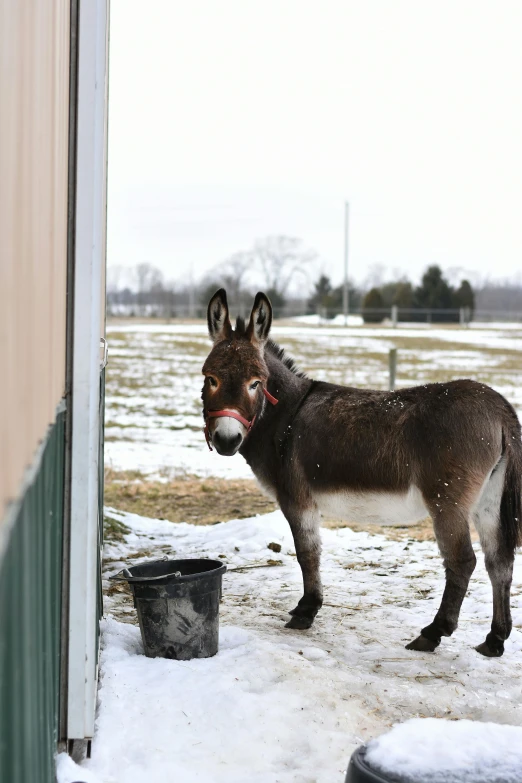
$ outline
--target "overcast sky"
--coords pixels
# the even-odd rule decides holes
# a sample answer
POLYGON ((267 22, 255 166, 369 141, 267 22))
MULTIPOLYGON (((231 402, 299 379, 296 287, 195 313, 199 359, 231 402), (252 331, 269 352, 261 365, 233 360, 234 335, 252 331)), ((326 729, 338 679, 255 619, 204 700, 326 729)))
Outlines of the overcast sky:
POLYGON ((495 277, 514 276, 522 267, 522 1, 342 0, 111 0, 110 49, 108 264, 130 266, 146 260, 160 267, 167 278, 179 281, 196 278, 237 250, 248 249, 256 238, 278 233, 296 236, 318 252, 328 273, 340 283, 343 269, 343 201, 350 201, 350 272, 356 280, 364 280, 375 265, 398 269, 416 280, 429 262, 495 277))

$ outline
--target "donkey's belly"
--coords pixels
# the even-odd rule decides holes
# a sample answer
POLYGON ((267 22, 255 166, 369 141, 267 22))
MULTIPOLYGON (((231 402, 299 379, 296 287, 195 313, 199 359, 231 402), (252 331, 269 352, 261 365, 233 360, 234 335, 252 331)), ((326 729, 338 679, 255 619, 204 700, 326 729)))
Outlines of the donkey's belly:
POLYGON ((323 516, 335 518, 353 522, 386 525, 404 525, 413 524, 423 519, 429 515, 421 494, 418 488, 412 485, 407 492, 400 493, 380 492, 376 491, 368 492, 359 492, 348 490, 333 492, 323 492, 314 494, 314 498, 323 516))

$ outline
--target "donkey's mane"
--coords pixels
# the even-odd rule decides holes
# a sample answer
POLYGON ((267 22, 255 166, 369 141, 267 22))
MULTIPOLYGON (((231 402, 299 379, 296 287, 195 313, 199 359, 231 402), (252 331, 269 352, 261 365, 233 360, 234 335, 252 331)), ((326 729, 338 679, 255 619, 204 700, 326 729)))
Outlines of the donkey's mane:
MULTIPOLYGON (((297 376, 303 378, 307 378, 306 374, 298 368, 294 359, 286 354, 285 349, 270 338, 265 345, 265 349, 276 358, 284 364, 284 366, 297 376)), ((244 320, 241 316, 237 316, 234 335, 238 337, 242 337, 246 335, 246 325, 244 320)))
POLYGON ((267 350, 279 360, 292 372, 299 377, 303 378, 307 378, 306 374, 298 368, 294 359, 286 354, 285 349, 280 346, 274 341, 270 339, 267 342, 264 349, 267 350))

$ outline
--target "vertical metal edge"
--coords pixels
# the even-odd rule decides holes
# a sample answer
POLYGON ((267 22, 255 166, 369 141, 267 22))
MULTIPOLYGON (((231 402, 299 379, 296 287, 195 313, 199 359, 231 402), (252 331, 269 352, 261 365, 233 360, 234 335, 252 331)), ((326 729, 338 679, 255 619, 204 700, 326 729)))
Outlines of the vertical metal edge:
POLYGON ((91 739, 94 731, 98 659, 98 606, 97 583, 99 568, 99 463, 100 411, 99 406, 100 386, 99 337, 102 301, 102 283, 105 255, 106 124, 107 36, 108 8, 106 0, 96 0, 92 3, 79 3, 79 13, 76 175, 75 242, 75 283, 73 369, 73 385, 74 407, 72 411, 73 440, 71 450, 69 547, 70 556, 69 575, 68 681, 67 734, 69 741, 91 739))
POLYGON ((72 391, 73 367, 74 314, 74 273, 76 194, 76 178, 78 62, 78 24, 79 0, 70 0, 70 53, 69 100, 68 194, 67 239, 66 323, 66 374, 65 397, 66 401, 65 442, 64 491, 62 552, 62 587, 60 685, 58 750, 63 751, 67 749, 68 658, 69 614, 70 546, 70 489, 71 467, 72 417, 73 406, 72 391))

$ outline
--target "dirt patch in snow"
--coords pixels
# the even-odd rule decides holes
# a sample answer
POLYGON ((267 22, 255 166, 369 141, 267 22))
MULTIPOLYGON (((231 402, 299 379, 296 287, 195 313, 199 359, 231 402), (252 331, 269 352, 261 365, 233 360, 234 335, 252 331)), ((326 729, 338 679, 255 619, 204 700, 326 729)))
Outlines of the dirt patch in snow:
POLYGON ((149 481, 145 477, 138 478, 134 472, 108 470, 106 474, 105 489, 105 502, 109 505, 128 512, 159 519, 166 519, 172 522, 186 522, 198 525, 209 525, 275 511, 277 506, 262 493, 254 480, 185 477, 165 482, 149 481))

